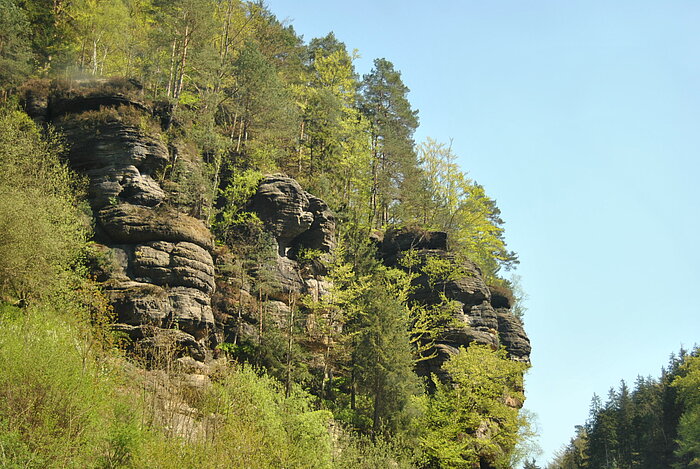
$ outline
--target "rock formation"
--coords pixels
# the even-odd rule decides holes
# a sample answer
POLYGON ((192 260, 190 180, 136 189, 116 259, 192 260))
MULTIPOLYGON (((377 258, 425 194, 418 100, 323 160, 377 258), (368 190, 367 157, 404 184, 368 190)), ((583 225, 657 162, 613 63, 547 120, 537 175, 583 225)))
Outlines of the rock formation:
POLYGON ((35 118, 53 123, 63 132, 69 145, 68 160, 74 169, 86 175, 89 182, 88 197, 95 219, 95 237, 108 264, 104 288, 117 316, 117 328, 128 334, 132 340, 147 344, 156 330, 163 329, 177 329, 170 332, 183 353, 203 361, 207 351, 207 343, 215 326, 211 303, 211 295, 215 288, 214 264, 212 259, 213 237, 203 222, 183 212, 173 200, 173 194, 161 186, 159 180, 171 162, 171 153, 160 137, 157 128, 144 128, 143 122, 152 122, 151 110, 148 106, 124 94, 117 93, 100 83, 91 82, 53 92, 47 100, 31 99, 30 110, 35 118))
MULTIPOLYGON (((95 238, 108 266, 103 276, 104 288, 118 318, 117 328, 144 345, 153 342, 154 331, 166 330, 184 354, 203 361, 218 341, 257 340, 263 310, 283 329, 293 303, 306 294, 317 300, 329 289, 323 264, 317 257, 335 247, 335 218, 325 202, 304 190, 295 180, 279 174, 263 178, 245 209, 256 213, 275 243, 267 269, 268 283, 264 290, 251 287, 262 275, 259 265, 238 277, 218 274, 215 268, 213 236, 205 224, 180 203, 178 186, 163 176, 178 155, 177 147, 167 146, 161 138, 156 117, 170 125, 170 120, 137 99, 134 89, 118 92, 103 83, 90 82, 40 96, 26 96, 26 108, 35 119, 57 125, 70 145, 69 160, 73 168, 86 175, 89 182, 88 196, 95 220, 95 238)), ((508 291, 487 286, 477 265, 448 251, 447 233, 404 229, 390 230, 375 239, 380 257, 387 266, 401 267, 401 258, 410 250, 415 251, 417 263, 411 301, 428 305, 438 303, 442 292, 454 307, 451 321, 440 333, 434 345, 436 358, 420 362, 419 374, 445 376, 440 366, 460 347, 474 342, 505 347, 512 359, 529 362, 530 344, 520 321, 510 313, 512 300, 508 291), (423 269, 432 258, 454 265, 456 274, 436 284, 423 269)), ((220 265, 233 262, 233 254, 218 250, 215 257, 220 265)))
MULTIPOLYGON (((317 300, 327 292, 330 284, 322 277, 326 270, 320 259, 314 257, 330 251, 335 245, 335 219, 325 202, 304 190, 294 179, 281 175, 263 177, 256 191, 245 208, 256 214, 274 240, 274 248, 266 266, 255 266, 249 273, 252 277, 250 282, 224 276, 219 278, 218 291, 215 295, 215 308, 223 317, 226 342, 249 341, 257 344, 260 324, 260 311, 264 312, 279 327, 286 330, 290 309, 302 296, 307 295, 317 300), (297 260, 303 249, 314 251, 315 255, 305 259, 303 265, 297 260), (263 276, 268 277, 264 291, 253 287, 263 276)), ((221 257, 220 262, 226 263, 225 255, 221 257)))
POLYGON ((295 180, 281 175, 272 175, 264 178, 260 183, 257 191, 248 204, 247 209, 256 213, 264 223, 266 228, 275 238, 280 256, 293 258, 300 249, 310 249, 328 252, 334 247, 335 220, 333 215, 325 202, 303 190, 295 180))
POLYGON ((425 376, 431 373, 443 377, 442 364, 462 346, 467 346, 473 342, 489 345, 496 348, 504 345, 511 359, 529 363, 530 343, 519 319, 509 312, 512 302, 505 289, 489 288, 486 284, 479 268, 469 260, 457 258, 454 254, 447 251, 447 233, 404 228, 396 230, 388 230, 383 237, 375 237, 380 257, 388 266, 401 267, 400 259, 409 249, 415 252, 417 263, 413 268, 418 274, 412 282, 414 289, 409 300, 425 304, 434 304, 440 301, 439 293, 444 293, 445 297, 455 306, 452 316, 453 321, 441 331, 434 346, 437 357, 419 363, 418 373, 425 376), (431 257, 446 261, 453 269, 445 280, 439 280, 431 285, 429 276, 423 268, 431 257))

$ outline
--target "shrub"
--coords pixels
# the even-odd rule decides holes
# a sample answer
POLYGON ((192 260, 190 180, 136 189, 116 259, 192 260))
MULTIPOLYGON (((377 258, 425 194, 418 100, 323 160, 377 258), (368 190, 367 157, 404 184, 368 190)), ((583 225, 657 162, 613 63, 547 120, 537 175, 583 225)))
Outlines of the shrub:
POLYGON ((62 273, 68 271, 79 256, 89 230, 89 223, 79 209, 76 193, 80 193, 80 181, 58 158, 61 148, 59 138, 49 133, 48 137, 43 137, 37 127, 25 114, 15 111, 0 110, 0 295, 12 295, 15 300, 25 300, 48 295, 55 290, 62 273))
POLYGON ((118 386, 112 362, 104 357, 98 362, 90 344, 92 337, 76 323, 45 308, 30 308, 22 310, 4 305, 0 314, 0 432, 0 443, 3 447, 0 457, 2 467, 115 467, 116 462, 128 460, 133 440, 123 436, 136 433, 137 429, 128 412, 117 412, 119 400, 114 393, 118 386))

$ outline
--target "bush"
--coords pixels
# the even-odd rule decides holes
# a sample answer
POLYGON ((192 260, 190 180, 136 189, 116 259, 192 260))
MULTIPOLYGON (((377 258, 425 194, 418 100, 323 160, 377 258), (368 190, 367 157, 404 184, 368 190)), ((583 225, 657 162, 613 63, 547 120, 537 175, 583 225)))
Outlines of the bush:
POLYGON ((120 401, 114 393, 118 386, 111 360, 96 360, 96 355, 92 353, 91 336, 76 323, 45 308, 30 308, 23 310, 5 305, 0 313, 0 422, 0 466, 5 467, 117 467, 118 463, 128 460, 133 440, 123 436, 139 431, 129 413, 117 412, 120 401))
POLYGON ((264 375, 259 376, 249 367, 241 367, 231 373, 219 384, 215 384, 209 397, 207 409, 222 416, 223 420, 218 436, 224 444, 222 449, 234 445, 240 450, 234 453, 225 451, 231 459, 226 461, 229 467, 271 467, 330 468, 331 444, 328 427, 331 416, 329 412, 312 410, 310 396, 299 389, 294 389, 289 398, 284 398, 284 389, 278 381, 264 375))
POLYGON ((523 374, 527 368, 526 364, 508 360, 504 349, 493 351, 489 346, 472 343, 467 349, 462 348, 445 363, 444 368, 450 375, 452 384, 444 384, 433 380, 437 390, 427 401, 427 409, 422 426, 427 430, 422 440, 427 459, 435 466, 447 468, 471 468, 486 463, 489 467, 502 468, 511 467, 511 457, 519 438, 519 430, 528 423, 518 411, 524 401, 523 386, 523 374))
POLYGON ((25 114, 15 111, 0 110, 0 295, 24 302, 28 299, 46 296, 56 290, 62 274, 68 271, 79 256, 89 230, 89 223, 79 209, 76 193, 80 193, 80 180, 58 159, 61 148, 59 139, 51 134, 44 138, 37 127, 25 114))

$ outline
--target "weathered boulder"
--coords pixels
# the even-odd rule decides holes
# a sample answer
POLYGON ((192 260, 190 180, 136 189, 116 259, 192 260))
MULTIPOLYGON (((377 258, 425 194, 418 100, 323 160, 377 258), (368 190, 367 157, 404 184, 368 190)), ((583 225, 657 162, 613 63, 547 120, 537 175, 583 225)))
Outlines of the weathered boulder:
POLYGON ((175 327, 190 334, 198 340, 206 338, 215 323, 211 306, 211 298, 200 290, 186 287, 164 287, 149 283, 133 281, 108 284, 105 291, 108 296, 120 323, 131 325, 150 325, 162 328, 171 328, 175 327))
POLYGON ((447 251, 447 233, 436 231, 427 231, 414 228, 390 228, 382 235, 377 236, 374 240, 386 264, 396 264, 398 256, 403 252, 411 250, 428 250, 447 251))
MULTIPOLYGON (((490 300, 490 292, 482 276, 480 269, 472 262, 467 259, 459 259, 452 253, 436 249, 424 249, 415 252, 418 263, 415 268, 419 274, 413 282, 414 290, 411 295, 412 300, 427 304, 435 303, 440 301, 438 292, 444 293, 447 298, 461 302, 469 306, 477 305, 490 300), (441 261, 452 270, 443 278, 437 274, 433 280, 435 285, 431 285, 431 277, 426 271, 426 265, 431 259, 441 261)), ((396 257, 400 259, 400 254, 396 257)))
POLYGON ((70 150, 69 157, 73 168, 86 173, 92 178, 99 176, 102 171, 131 166, 138 168, 141 173, 151 175, 163 169, 170 161, 168 149, 161 140, 141 130, 131 123, 114 120, 99 123, 95 123, 88 119, 83 120, 76 116, 71 115, 53 122, 70 138, 70 150))
POLYGON ((334 216, 322 200, 304 191, 294 179, 280 175, 274 175, 263 178, 256 192, 247 205, 247 209, 256 213, 265 225, 266 230, 274 236, 277 242, 279 255, 284 256, 292 255, 301 248, 314 249, 326 252, 330 251, 334 245, 335 223, 334 216))
POLYGON ((525 362, 529 362, 531 347, 530 341, 523 327, 522 321, 511 313, 505 307, 496 309, 500 342, 506 349, 512 359, 525 362))
MULTIPOLYGON (((146 325, 139 325, 117 324, 115 330, 127 336, 131 342, 131 350, 137 352, 139 356, 147 358, 153 363, 175 360, 179 363, 189 364, 187 360, 181 360, 186 357, 201 361, 205 360, 207 353, 206 348, 201 342, 196 340, 188 333, 175 329, 164 329, 146 325)), ((191 368, 197 365, 191 364, 191 368)))
POLYGON ((298 235, 293 241, 292 249, 298 250, 300 248, 315 249, 324 252, 330 252, 335 245, 334 241, 335 229, 335 217, 325 202, 319 198, 307 193, 309 203, 308 210, 313 216, 313 221, 309 229, 298 235))
POLYGON ((186 242, 172 243, 164 241, 157 241, 135 246, 132 264, 133 273, 137 281, 145 281, 163 286, 180 286, 198 289, 205 293, 211 293, 215 287, 213 262, 210 253, 196 244, 186 242))
MULTIPOLYGON (((263 177, 256 192, 246 205, 247 210, 254 211, 264 223, 264 228, 276 240, 275 252, 267 256, 261 256, 264 260, 246 270, 245 274, 236 277, 223 274, 217 278, 217 290, 214 295, 215 314, 224 331, 224 341, 236 343, 240 341, 257 344, 267 321, 286 331, 293 312, 296 324, 307 322, 305 334, 297 340, 313 355, 318 348, 320 357, 327 346, 318 342, 327 338, 322 333, 316 337, 312 331, 314 324, 301 316, 308 314, 301 304, 304 297, 318 302, 332 287, 324 277, 327 273, 326 255, 334 246, 335 222, 334 215, 323 200, 303 190, 295 180, 281 175, 263 177), (300 258, 299 254, 302 249, 316 250, 322 252, 300 258)), ((225 252, 217 252, 217 263, 232 265, 236 262, 225 252)))

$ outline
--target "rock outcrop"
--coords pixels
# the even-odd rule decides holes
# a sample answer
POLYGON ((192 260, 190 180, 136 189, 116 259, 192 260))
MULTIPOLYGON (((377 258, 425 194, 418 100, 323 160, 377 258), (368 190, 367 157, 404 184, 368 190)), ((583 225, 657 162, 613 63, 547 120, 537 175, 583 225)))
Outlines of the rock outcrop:
POLYGON ((511 300, 504 291, 487 286, 479 268, 468 259, 461 259, 447 251, 447 233, 435 232, 404 228, 397 230, 388 230, 382 238, 375 238, 380 256, 387 266, 401 267, 401 258, 409 249, 414 251, 416 264, 411 268, 418 274, 413 281, 413 291, 409 300, 428 305, 438 303, 442 292, 453 307, 451 322, 442 329, 434 346, 435 358, 419 362, 418 373, 426 376, 432 373, 444 378, 445 374, 442 370, 442 364, 462 346, 467 346, 473 342, 489 345, 496 348, 504 345, 511 359, 529 363, 530 343, 519 319, 510 313, 511 300), (425 268, 431 259, 440 262, 450 270, 443 277, 428 275, 425 268))
MULTIPOLYGON (((325 202, 304 190, 294 179, 281 175, 264 176, 246 207, 263 221, 264 230, 272 236, 274 245, 266 255, 256 252, 256 256, 266 258, 263 262, 250 268, 244 275, 237 277, 222 275, 217 279, 217 291, 214 296, 215 312, 224 326, 225 342, 259 344, 259 332, 269 326, 259 324, 268 321, 284 332, 288 329, 292 310, 296 311, 296 321, 303 321, 304 314, 296 310, 301 298, 307 297, 317 301, 331 288, 324 276, 327 272, 321 258, 335 246, 335 219, 325 202)), ((306 329, 306 336, 299 339, 308 351, 320 347, 312 331, 313 327, 309 325, 306 329)), ((217 262, 223 264, 235 263, 234 254, 224 254, 217 256, 217 262)), ((260 246, 261 250, 270 249, 270 246, 260 246)))
POLYGON ((266 176, 260 183, 257 191, 248 204, 247 209, 256 213, 264 223, 267 231, 273 234, 277 243, 279 255, 294 258, 300 249, 313 249, 328 253, 334 246, 335 218, 325 202, 303 190, 295 180, 281 175, 266 176))
POLYGON ((117 315, 118 328, 136 342, 148 343, 160 329, 173 336, 181 353, 203 361, 215 324, 210 298, 215 288, 215 271, 212 257, 213 237, 204 223, 180 210, 171 193, 163 188, 159 182, 172 161, 169 149, 160 137, 157 125, 148 106, 101 83, 90 82, 85 85, 52 92, 43 109, 38 99, 30 100, 34 117, 53 123, 64 133, 69 144, 68 160, 75 170, 86 175, 89 182, 88 197, 95 219, 95 237, 110 265, 105 277, 104 289, 117 315))
POLYGON ((520 357, 521 361, 528 361, 531 350, 530 341, 525 331, 521 320, 512 314, 511 311, 513 300, 510 293, 500 288, 494 287, 490 287, 491 295, 491 304, 497 313, 499 335, 501 344, 508 350, 511 356, 516 358, 520 357))
MULTIPOLYGON (((218 340, 231 341, 214 333, 228 327, 229 335, 246 336, 255 341, 263 311, 282 327, 295 302, 305 295, 319 300, 329 289, 324 268, 317 258, 335 247, 335 219, 326 202, 305 191, 294 179, 281 175, 265 176, 245 208, 257 214, 276 245, 267 266, 258 266, 239 278, 216 274, 213 237, 206 225, 181 203, 177 184, 163 177, 179 156, 177 147, 165 144, 158 128, 166 121, 161 108, 154 109, 137 98, 138 90, 132 86, 122 94, 105 83, 89 82, 67 90, 54 90, 45 95, 27 95, 25 105, 35 119, 57 125, 70 144, 69 161, 74 169, 86 175, 89 182, 88 196, 95 220, 95 238, 110 266, 102 277, 105 290, 118 317, 119 328, 136 342, 149 343, 157 330, 167 330, 185 354, 202 361, 218 340), (264 275, 266 287, 253 288, 252 283, 260 284, 264 275), (212 307, 213 296, 217 315, 212 307)), ((390 230, 376 240, 380 257, 387 266, 400 267, 407 251, 415 252, 413 291, 409 300, 427 305, 439 303, 441 293, 450 301, 452 321, 442 329, 434 345, 436 358, 420 362, 419 374, 442 373, 441 365, 460 347, 475 342, 497 347, 504 346, 513 360, 529 361, 530 344, 520 321, 510 311, 512 300, 508 292, 487 286, 477 265, 448 251, 447 233, 405 229, 390 230), (431 278, 425 266, 438 261, 453 268, 445 279, 431 278)), ((226 255, 216 252, 217 262, 226 264, 226 255)))

